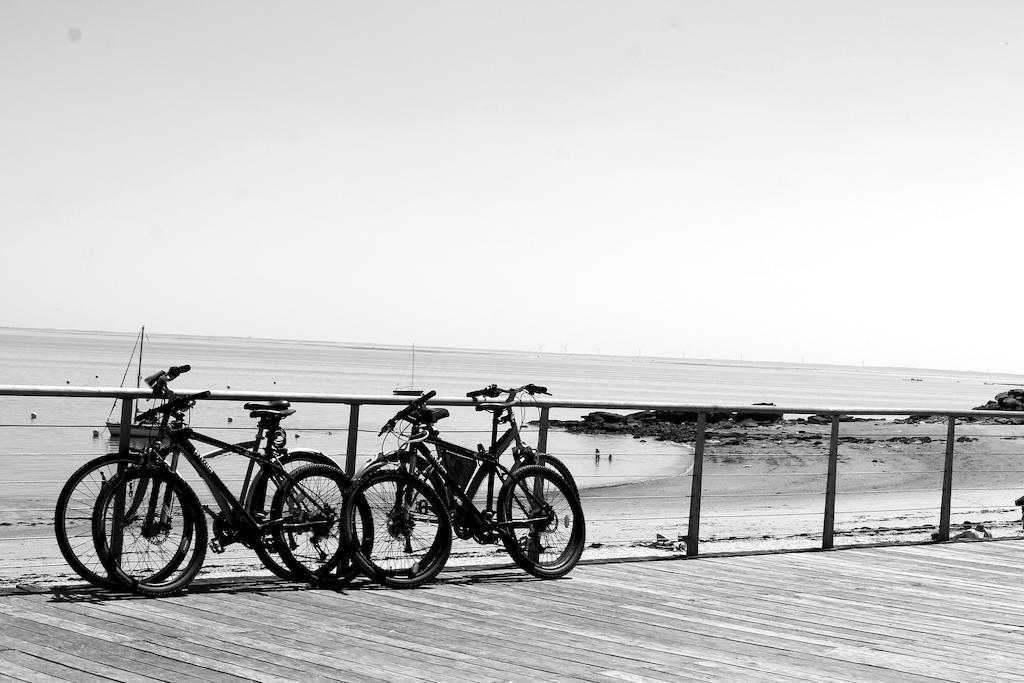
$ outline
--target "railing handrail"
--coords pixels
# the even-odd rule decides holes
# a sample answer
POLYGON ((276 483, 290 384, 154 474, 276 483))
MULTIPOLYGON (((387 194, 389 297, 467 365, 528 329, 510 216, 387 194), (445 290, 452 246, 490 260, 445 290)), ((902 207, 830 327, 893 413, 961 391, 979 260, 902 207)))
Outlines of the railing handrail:
MULTIPOLYGON (((840 415, 897 415, 971 417, 1024 417, 1024 412, 1012 411, 935 408, 849 407, 835 406, 788 406, 749 404, 707 404, 579 399, 531 399, 513 401, 512 406, 544 408, 584 408, 614 410, 660 410, 697 413, 719 413, 734 412, 764 414, 811 414, 831 416, 840 415)), ((327 403, 351 405, 405 405, 411 400, 411 396, 252 391, 210 391, 202 400, 231 401, 261 401, 273 399, 284 399, 292 402, 327 403)), ((152 392, 144 389, 111 387, 36 386, 28 385, 0 385, 0 395, 112 398, 153 398, 152 392)), ((438 396, 431 399, 430 404, 448 406, 474 406, 482 403, 463 397, 450 397, 438 396)), ((176 388, 176 394, 187 395, 207 390, 176 388)))

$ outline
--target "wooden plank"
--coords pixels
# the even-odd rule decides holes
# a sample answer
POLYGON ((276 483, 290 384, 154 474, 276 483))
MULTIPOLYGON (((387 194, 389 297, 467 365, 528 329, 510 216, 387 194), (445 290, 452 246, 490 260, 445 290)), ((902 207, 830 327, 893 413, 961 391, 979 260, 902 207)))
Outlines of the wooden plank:
MULTIPOLYGON (((315 627, 313 638, 303 637, 300 641, 290 634, 283 637, 279 634, 272 635, 271 647, 275 652, 279 646, 292 645, 302 654, 309 651, 311 642, 320 652, 327 654, 341 652, 360 661, 375 664, 378 668, 399 673, 410 673, 426 670, 453 680, 474 680, 480 678, 483 668, 475 657, 453 658, 452 653, 438 648, 422 647, 417 649, 416 661, 410 670, 408 663, 408 642, 401 638, 401 632, 379 611, 371 616, 372 621, 364 626, 356 613, 341 598, 341 604, 334 605, 326 615, 312 610, 304 610, 299 614, 289 614, 272 601, 269 606, 275 613, 274 624, 287 632, 292 628, 299 631, 313 623, 315 627), (381 656, 397 654, 400 661, 396 669, 395 662, 381 656), (381 627, 374 628, 378 621, 387 622, 381 627)), ((230 601, 237 602, 239 598, 254 600, 265 613, 269 600, 259 597, 232 595, 230 601)))
POLYGON ((4 643, 10 644, 16 640, 24 651, 40 657, 46 657, 67 666, 85 671, 92 671, 97 667, 101 668, 100 675, 117 680, 138 680, 135 672, 144 671, 148 680, 161 680, 171 682, 176 680, 175 673, 159 666, 146 658, 134 658, 128 655, 129 651, 121 644, 112 644, 98 639, 82 638, 37 624, 13 623, 4 623, 5 628, 4 643), (105 669, 107 663, 115 663, 121 672, 116 674, 105 669))
POLYGON ((72 681, 84 683, 100 683, 111 680, 126 683, 147 683, 155 679, 117 667, 92 661, 69 653, 64 642, 58 637, 53 637, 41 643, 31 633, 10 629, 0 636, 0 658, 42 674, 52 676, 59 680, 72 681))

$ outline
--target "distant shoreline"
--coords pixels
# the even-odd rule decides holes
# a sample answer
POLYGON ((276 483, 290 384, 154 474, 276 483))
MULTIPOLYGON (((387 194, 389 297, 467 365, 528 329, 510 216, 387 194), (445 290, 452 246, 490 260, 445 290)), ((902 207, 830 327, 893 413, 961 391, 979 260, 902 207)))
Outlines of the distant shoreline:
MULTIPOLYGON (((985 372, 981 371, 870 365, 866 366, 820 363, 805 363, 765 360, 741 360, 702 358, 689 358, 649 355, 638 356, 615 354, 595 354, 529 350, 408 345, 379 342, 357 342, 221 335, 147 332, 147 336, 202 341, 247 342, 296 345, 321 348, 332 347, 359 350, 390 350, 432 354, 463 353, 486 355, 514 355, 526 357, 563 357, 626 362, 640 360, 644 362, 707 367, 727 367, 842 372, 860 374, 901 375, 909 374, 929 377, 990 378, 996 380, 1011 380, 1011 386, 1024 386, 1024 374, 1009 372, 985 372)), ((0 325, 0 332, 24 332, 40 334, 69 334, 93 337, 106 336, 131 337, 137 335, 137 331, 115 331, 39 328, 0 325)))

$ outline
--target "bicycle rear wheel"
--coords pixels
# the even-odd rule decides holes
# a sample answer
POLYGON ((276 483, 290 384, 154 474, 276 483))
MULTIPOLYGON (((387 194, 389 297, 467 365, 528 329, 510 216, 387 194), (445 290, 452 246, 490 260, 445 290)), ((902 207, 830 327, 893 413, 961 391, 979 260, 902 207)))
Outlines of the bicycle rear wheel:
POLYGON ((97 500, 111 481, 122 471, 140 462, 141 454, 137 453, 124 455, 112 453, 95 458, 83 465, 71 475, 59 494, 55 508, 54 521, 55 534, 59 549, 71 568, 81 577, 93 585, 102 588, 116 588, 121 585, 109 576, 96 549, 92 532, 92 516, 97 500))
MULTIPOLYGON (((342 511, 349 495, 350 479, 336 467, 324 465, 310 465, 297 470, 278 487, 272 502, 269 520, 278 525, 273 532, 273 538, 282 560, 296 578, 318 584, 336 586, 347 584, 359 574, 359 567, 351 562, 351 553, 341 529, 342 511)), ((366 514, 365 524, 369 526, 369 518, 366 514)), ((372 528, 368 528, 369 534, 372 540, 372 528)))
POLYGON ((573 492, 578 494, 578 487, 574 478, 571 472, 564 462, 552 455, 545 453, 535 453, 525 456, 523 461, 520 465, 513 467, 512 472, 530 465, 540 465, 548 467, 560 475, 570 487, 573 492))
POLYGON ((390 587, 401 588, 415 587, 433 579, 444 567, 451 549, 452 531, 448 513, 441 499, 429 484, 404 472, 395 470, 382 470, 356 479, 343 513, 343 529, 356 561, 370 578, 390 587), (361 535, 362 521, 358 511, 364 500, 372 520, 373 539, 361 535))
POLYGON ((207 530, 202 508, 193 490, 177 475, 167 470, 153 467, 139 467, 126 470, 113 480, 97 501, 93 516, 93 539, 104 566, 113 578, 131 591, 144 595, 168 595, 182 590, 190 584, 202 566, 206 554, 207 530))
POLYGON ((557 578, 567 573, 575 566, 582 554, 585 542, 585 521, 579 498, 564 479, 551 469, 541 465, 532 465, 519 468, 510 475, 499 492, 498 505, 499 524, 502 529, 502 539, 507 551, 515 563, 529 573, 540 578, 557 578))
MULTIPOLYGON (((280 477, 276 475, 276 469, 265 465, 254 478, 248 502, 248 510, 256 519, 265 520, 270 518, 272 502, 277 490, 280 477)), ((278 577, 288 581, 307 580, 286 567, 277 547, 277 543, 272 535, 268 535, 258 544, 254 544, 253 549, 265 567, 278 577)), ((337 469, 336 463, 328 456, 320 452, 303 449, 297 449, 279 456, 279 461, 286 471, 293 472, 313 464, 323 464, 337 469)))

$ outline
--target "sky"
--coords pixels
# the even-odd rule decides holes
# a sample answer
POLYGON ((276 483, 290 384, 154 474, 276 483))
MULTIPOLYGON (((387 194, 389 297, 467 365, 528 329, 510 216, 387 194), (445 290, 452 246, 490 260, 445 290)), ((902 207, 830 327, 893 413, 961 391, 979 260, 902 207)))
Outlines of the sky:
POLYGON ((916 367, 1023 373, 1020 236, 1024 191, 1024 3, 887 0, 431 2, 151 2, 2 0, 0 12, 0 325, 8 326, 192 334, 565 352, 916 367))

